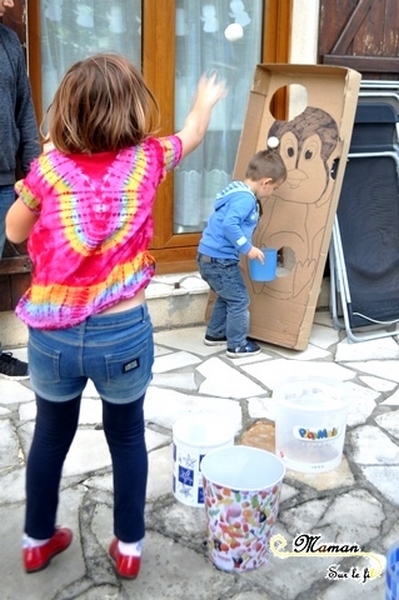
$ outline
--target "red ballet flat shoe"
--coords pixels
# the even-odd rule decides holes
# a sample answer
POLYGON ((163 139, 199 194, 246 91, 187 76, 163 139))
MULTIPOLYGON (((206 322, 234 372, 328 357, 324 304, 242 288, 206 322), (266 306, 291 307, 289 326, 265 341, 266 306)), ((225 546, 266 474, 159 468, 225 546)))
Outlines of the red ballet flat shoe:
POLYGON ((126 555, 121 553, 118 547, 118 542, 117 538, 114 538, 109 547, 109 553, 110 557, 114 560, 115 564, 115 568, 118 575, 123 578, 129 579, 133 579, 137 577, 140 569, 141 558, 138 556, 134 556, 126 555))
POLYGON ((67 549, 72 542, 73 534, 69 528, 56 527, 56 531, 49 541, 42 546, 23 548, 22 557, 26 573, 31 573, 39 571, 47 567, 53 557, 67 549))

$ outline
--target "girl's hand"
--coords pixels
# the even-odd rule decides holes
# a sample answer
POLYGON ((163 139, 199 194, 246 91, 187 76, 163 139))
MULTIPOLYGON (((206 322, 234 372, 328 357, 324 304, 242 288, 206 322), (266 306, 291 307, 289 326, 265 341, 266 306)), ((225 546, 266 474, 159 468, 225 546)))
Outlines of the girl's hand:
POLYGON ((217 73, 214 73, 210 76, 203 75, 199 81, 193 105, 191 110, 186 118, 183 128, 175 135, 179 136, 182 142, 182 157, 184 157, 197 148, 202 141, 206 133, 210 121, 212 110, 216 103, 227 95, 226 87, 224 82, 217 82, 217 73))
POLYGON ((197 88, 196 97, 194 103, 194 107, 197 103, 207 105, 212 107, 222 98, 227 97, 227 90, 225 82, 217 82, 218 73, 214 71, 209 77, 205 74, 203 74, 199 81, 197 88))

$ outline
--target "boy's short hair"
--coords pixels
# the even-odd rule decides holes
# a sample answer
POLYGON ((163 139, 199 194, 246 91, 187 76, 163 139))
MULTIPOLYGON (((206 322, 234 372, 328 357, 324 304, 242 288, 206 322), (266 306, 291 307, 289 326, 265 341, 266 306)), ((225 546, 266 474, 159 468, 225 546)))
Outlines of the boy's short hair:
POLYGON ((284 181, 287 176, 287 169, 279 153, 274 149, 266 149, 257 152, 252 158, 248 164, 245 177, 253 181, 257 181, 263 178, 270 178, 273 182, 284 181))

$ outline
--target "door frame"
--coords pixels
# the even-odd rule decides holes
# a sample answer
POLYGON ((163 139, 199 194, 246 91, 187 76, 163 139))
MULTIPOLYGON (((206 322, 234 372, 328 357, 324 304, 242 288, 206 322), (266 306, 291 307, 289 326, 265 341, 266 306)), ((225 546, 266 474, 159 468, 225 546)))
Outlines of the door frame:
MULTIPOLYGON (((157 97, 162 115, 162 126, 159 134, 165 134, 174 131, 174 75, 175 61, 174 48, 169 41, 174 39, 174 19, 169 17, 175 14, 176 0, 165 0, 162 4, 157 0, 143 0, 143 38, 142 71, 147 83, 157 97), (159 76, 159 67, 162 63, 162 77, 159 76)), ((173 233, 173 175, 169 174, 158 190, 154 210, 154 233, 151 245, 151 251, 157 261, 157 273, 169 273, 196 270, 195 256, 201 233, 189 233, 177 234, 173 233)), ((293 0, 264 0, 264 19, 261 63, 285 63, 289 61, 292 24, 293 0)), ((29 71, 35 108, 40 123, 43 110, 41 94, 40 25, 40 2, 36 0, 27 0, 28 33, 29 45, 29 71)), ((282 95, 278 101, 277 113, 285 114, 285 99, 282 95)))

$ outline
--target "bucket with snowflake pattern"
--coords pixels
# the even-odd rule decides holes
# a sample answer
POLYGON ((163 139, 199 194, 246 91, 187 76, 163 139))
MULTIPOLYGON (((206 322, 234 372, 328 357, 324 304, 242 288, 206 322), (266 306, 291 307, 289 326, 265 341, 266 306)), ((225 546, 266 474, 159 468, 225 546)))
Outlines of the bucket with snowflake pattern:
POLYGON ((257 448, 238 445, 211 451, 202 460, 201 469, 204 481, 204 497, 207 521, 208 551, 209 558, 217 568, 227 571, 245 571, 257 568, 266 563, 269 557, 269 540, 272 535, 278 512, 280 492, 285 471, 284 463, 274 454, 257 448))
POLYGON ((173 426, 173 492, 176 498, 184 504, 196 507, 204 507, 203 482, 200 468, 202 459, 210 451, 223 447, 234 445, 235 426, 226 418, 219 415, 208 414, 191 414, 178 419, 173 426))

